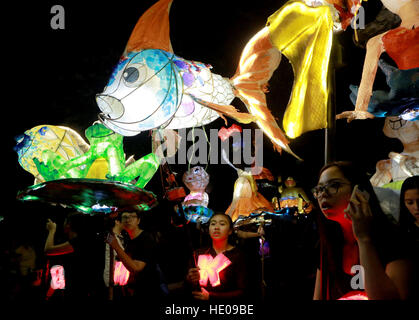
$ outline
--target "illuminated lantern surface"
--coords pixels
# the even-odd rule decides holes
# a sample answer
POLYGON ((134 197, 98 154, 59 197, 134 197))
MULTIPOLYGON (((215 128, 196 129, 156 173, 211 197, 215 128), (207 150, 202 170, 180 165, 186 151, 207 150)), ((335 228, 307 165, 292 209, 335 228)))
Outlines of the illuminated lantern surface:
POLYGON ((24 201, 32 201, 36 200, 52 204, 59 204, 73 208, 81 212, 90 214, 99 213, 109 213, 117 211, 120 208, 130 208, 145 211, 149 210, 158 204, 156 197, 153 193, 137 187, 133 185, 119 182, 94 179, 60 179, 58 180, 48 181, 37 185, 31 186, 23 190, 18 193, 17 199, 24 201))
POLYGON ((205 190, 209 182, 210 177, 203 167, 196 166, 185 172, 182 179, 187 188, 191 191, 184 199, 183 204, 185 206, 202 206, 207 207, 209 202, 209 197, 205 190))
POLYGON ((102 123, 96 123, 86 129, 85 134, 90 143, 86 144, 77 133, 68 128, 45 126, 37 127, 28 131, 17 140, 18 144, 15 148, 19 157, 19 163, 26 169, 36 176, 38 183, 18 194, 19 200, 40 200, 51 203, 70 206, 84 213, 104 212, 108 213, 115 211, 120 207, 132 206, 133 199, 138 200, 137 206, 141 210, 149 210, 156 202, 153 195, 143 189, 154 175, 160 164, 160 158, 154 153, 147 154, 135 162, 132 157, 126 161, 123 149, 123 136, 118 134, 107 128, 102 123), (111 198, 121 196, 121 199, 111 198))
POLYGON ((340 298, 337 300, 369 300, 365 292, 361 291, 351 291, 340 298))
POLYGON ((370 180, 373 186, 380 187, 391 188, 396 190, 400 190, 402 184, 405 179, 410 176, 419 175, 419 120, 413 121, 404 120, 399 117, 386 117, 383 128, 383 131, 386 136, 390 138, 396 138, 402 143, 403 149, 400 153, 394 152, 389 152, 389 159, 379 160, 376 165, 376 171, 370 180))
POLYGON ((220 280, 219 273, 231 264, 231 261, 224 255, 221 253, 213 258, 210 254, 200 255, 198 256, 198 260, 197 264, 199 268, 200 278, 199 282, 201 286, 206 286, 209 280, 213 288, 220 285, 220 280))
POLYGON ((59 265, 54 265, 50 270, 51 278, 51 282, 50 284, 51 288, 55 290, 60 289, 65 289, 65 281, 64 270, 63 266, 59 265))
POLYGON ((221 141, 225 141, 227 139, 234 133, 240 133, 242 132, 242 128, 239 126, 235 124, 234 124, 229 127, 230 128, 223 127, 218 131, 218 135, 221 140, 221 141))
MULTIPOLYGON (((299 40, 300 48, 286 50, 285 46, 279 47, 279 40, 284 34, 274 36, 273 32, 284 27, 277 20, 254 37, 244 49, 236 74, 230 80, 210 71, 211 67, 207 64, 186 60, 174 54, 170 43, 169 28, 169 10, 172 0, 160 0, 142 15, 132 33, 121 58, 103 92, 96 96, 97 103, 102 112, 99 117, 107 127, 123 135, 132 136, 144 131, 160 127, 175 129, 200 126, 211 122, 224 115, 243 123, 255 122, 271 140, 278 151, 283 149, 292 154, 285 136, 267 107, 265 94, 268 81, 279 64, 281 49, 298 60, 302 59, 299 55, 301 50, 306 50, 307 61, 315 61, 308 66, 301 62, 296 72, 303 73, 298 83, 301 90, 295 95, 298 100, 307 95, 311 101, 310 105, 316 105, 305 115, 313 113, 318 106, 323 108, 324 100, 316 99, 305 93, 306 87, 316 87, 312 92, 324 92, 324 88, 313 85, 308 86, 307 81, 319 80, 322 84, 327 80, 322 78, 327 73, 328 57, 331 42, 327 32, 333 28, 328 23, 331 14, 325 9, 310 8, 300 3, 304 9, 297 9, 291 12, 291 16, 305 13, 310 11, 312 15, 307 15, 302 18, 306 26, 316 25, 309 30, 311 38, 303 37, 296 39, 295 35, 300 34, 293 29, 297 24, 291 24, 283 44, 299 40), (235 97, 239 97, 245 104, 249 113, 238 112, 230 103, 235 97), (317 72, 308 73, 304 70, 315 67, 317 72), (274 47, 270 41, 271 36, 277 40, 274 47), (326 43, 319 46, 311 45, 317 39, 317 44, 326 43), (321 13, 323 18, 315 19, 321 13), (311 46, 306 45, 308 40, 311 46)), ((294 137, 302 133, 292 130, 289 135, 294 137)), ((310 123, 318 122, 315 117, 309 117, 310 123)), ((298 126, 300 118, 293 125, 298 126)), ((319 129, 308 127, 308 130, 319 129)))
POLYGON ((35 178, 37 182, 42 182, 46 179, 40 174, 34 162, 33 158, 41 159, 46 150, 66 161, 84 154, 90 147, 77 132, 68 127, 48 125, 40 125, 26 131, 22 134, 16 137, 16 145, 14 148, 18 155, 18 161, 22 168, 31 173, 35 178))
POLYGON ((401 19, 401 24, 397 27, 374 36, 368 42, 361 80, 359 86, 349 86, 352 92, 350 96, 356 110, 343 112, 337 115, 337 119, 348 118, 347 120, 372 118, 376 117, 399 116, 405 120, 419 120, 419 31, 416 25, 417 20, 410 18, 419 15, 419 8, 416 0, 381 0, 384 6, 401 19), (373 91, 374 83, 376 76, 378 66, 385 75, 390 91, 379 90, 373 91), (380 59, 385 51, 397 67, 391 65, 380 59))
POLYGON ((117 285, 123 286, 127 284, 128 282, 129 277, 130 273, 126 268, 121 261, 117 261, 115 262, 114 271, 114 284, 117 285))
POLYGON ((273 211, 272 204, 258 192, 257 185, 255 180, 251 173, 238 169, 237 171, 238 177, 234 184, 233 197, 232 201, 230 205, 227 209, 225 213, 229 215, 232 218, 233 222, 240 216, 248 216, 257 209, 264 208, 269 211, 273 211))
POLYGON ((282 192, 280 200, 280 208, 296 208, 299 214, 311 212, 313 207, 308 198, 305 192, 302 188, 296 186, 296 182, 292 177, 288 177, 285 181, 285 187, 282 192))

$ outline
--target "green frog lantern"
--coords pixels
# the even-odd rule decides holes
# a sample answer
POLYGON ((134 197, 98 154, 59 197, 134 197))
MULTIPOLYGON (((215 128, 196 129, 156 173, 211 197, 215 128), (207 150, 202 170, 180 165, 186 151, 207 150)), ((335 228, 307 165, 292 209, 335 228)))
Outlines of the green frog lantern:
POLYGON ((94 178, 129 183, 136 179, 135 187, 143 188, 151 180, 158 168, 160 163, 159 157, 154 153, 150 153, 138 160, 133 162, 131 158, 126 161, 123 149, 123 136, 107 128, 102 123, 95 123, 86 129, 85 134, 90 144, 89 149, 83 154, 70 159, 65 159, 58 154, 48 149, 43 150, 41 154, 41 159, 35 158, 33 160, 40 175, 47 181, 69 178, 94 178))

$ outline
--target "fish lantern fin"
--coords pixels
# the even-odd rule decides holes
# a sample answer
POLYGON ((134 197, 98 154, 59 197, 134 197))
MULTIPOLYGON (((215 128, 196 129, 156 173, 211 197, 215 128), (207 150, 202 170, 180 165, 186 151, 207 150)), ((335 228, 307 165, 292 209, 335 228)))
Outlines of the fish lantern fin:
POLYGON ((144 49, 159 49, 173 53, 172 46, 170 40, 169 15, 171 4, 173 0, 160 0, 152 6, 141 16, 133 30, 126 46, 124 54, 125 55, 129 52, 138 52, 144 49))
POLYGON ((217 112, 224 120, 227 126, 227 120, 223 117, 225 115, 241 123, 247 124, 256 121, 257 117, 249 113, 244 112, 239 112, 234 106, 230 105, 221 105, 200 99, 190 94, 188 95, 196 102, 204 106, 217 112))

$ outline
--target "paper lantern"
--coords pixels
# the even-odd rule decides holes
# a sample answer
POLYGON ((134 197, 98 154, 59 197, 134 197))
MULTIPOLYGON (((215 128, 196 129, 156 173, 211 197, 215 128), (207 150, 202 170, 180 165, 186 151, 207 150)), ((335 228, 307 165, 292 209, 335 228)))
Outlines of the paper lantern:
POLYGON ((182 179, 187 188, 191 191, 184 199, 183 204, 185 206, 202 206, 207 207, 209 202, 209 197, 205 190, 209 182, 209 176, 203 167, 196 166, 185 172, 182 179))
MULTIPOLYGON (((211 67, 207 64, 186 60, 174 54, 170 43, 169 30, 169 9, 171 1, 161 0, 144 13, 135 27, 120 60, 103 92, 96 96, 97 103, 102 112, 99 117, 107 127, 123 135, 132 136, 144 131, 160 127, 175 129, 200 126, 211 122, 220 117, 228 116, 242 123, 255 122, 272 141, 276 150, 283 149, 297 157, 288 146, 288 141, 276 122, 266 104, 265 94, 268 81, 278 65, 282 50, 294 65, 297 79, 293 99, 296 105, 301 105, 300 99, 305 97, 306 105, 310 110, 304 113, 304 129, 300 117, 289 120, 287 134, 294 138, 306 130, 313 130, 325 126, 326 117, 325 112, 327 91, 325 87, 329 55, 331 44, 332 20, 329 7, 311 8, 300 2, 287 4, 276 16, 268 21, 270 25, 257 34, 245 47, 236 73, 231 79, 227 79, 210 71, 211 67), (250 113, 239 113, 230 103, 235 97, 240 97, 250 113), (297 36, 306 26, 308 31, 301 37, 297 36), (294 17, 301 17, 298 23, 293 23, 294 17), (286 26, 287 32, 279 32, 286 26), (318 99, 319 94, 324 96, 318 99)), ((300 112, 292 107, 290 113, 300 112)))
POLYGON ((59 265, 54 265, 50 270, 51 278, 50 287, 55 290, 60 289, 65 289, 65 279, 64 270, 63 266, 59 265))
POLYGON ((408 177, 415 175, 419 175, 419 151, 418 147, 419 139, 419 120, 413 121, 404 120, 399 117, 386 117, 383 128, 383 131, 386 136, 390 138, 396 138, 402 143, 403 149, 400 153, 392 152, 389 153, 389 159, 379 160, 376 165, 376 171, 370 180, 373 186, 380 187, 391 187, 400 190, 402 182, 408 177))
POLYGON ((227 214, 232 218, 233 222, 240 216, 249 216, 253 212, 258 209, 264 208, 268 211, 273 211, 272 204, 260 194, 257 190, 257 186, 254 178, 251 173, 238 169, 237 168, 238 177, 234 185, 233 196, 232 202, 225 212, 227 214))
POLYGON ((355 106, 355 111, 346 111, 336 116, 338 120, 346 117, 349 121, 355 119, 364 119, 377 117, 400 116, 405 120, 419 120, 419 54, 419 31, 411 20, 412 16, 419 15, 419 9, 415 0, 381 0, 385 7, 395 14, 398 14, 401 20, 401 26, 387 31, 371 38, 368 42, 360 86, 350 86, 352 92, 350 97, 355 106), (378 90, 373 92, 373 87, 376 76, 377 66, 384 72, 390 91, 378 90), (379 59, 385 51, 398 67, 393 67, 379 59))
POLYGON ((82 139, 72 130, 68 128, 64 131, 60 128, 56 129, 48 126, 37 127, 31 130, 20 139, 15 149, 18 153, 21 165, 37 177, 41 177, 41 180, 49 181, 68 178, 77 178, 108 179, 128 183, 137 178, 136 186, 143 188, 154 175, 160 164, 160 160, 154 152, 144 156, 138 160, 125 166, 126 161, 123 146, 123 136, 118 134, 107 128, 102 123, 96 123, 86 129, 85 134, 90 144, 81 144, 82 139), (63 131, 58 147, 56 146, 59 136, 55 133, 58 129, 63 131), (71 137, 75 136, 79 144, 69 140, 67 136, 71 137), (47 144, 51 139, 44 138, 54 136, 53 143, 47 144), (83 145, 84 153, 77 145, 83 145), (54 151, 63 149, 66 153, 54 151), (31 138, 34 132, 36 133, 35 138, 31 138), (74 151, 68 157, 69 151, 74 151), (72 144, 66 142, 68 139, 72 144))
POLYGON ((302 214, 311 212, 313 206, 310 202, 305 192, 302 188, 296 186, 296 182, 292 177, 288 177, 285 181, 285 187, 282 191, 280 201, 280 208, 294 208, 298 214, 302 214))
POLYGON ((37 182, 42 182, 46 179, 40 174, 34 162, 33 158, 41 159, 43 154, 47 150, 52 154, 66 161, 84 154, 90 147, 77 132, 68 127, 47 125, 40 125, 26 131, 23 134, 16 137, 16 145, 14 148, 18 155, 18 161, 22 168, 31 173, 35 178, 37 182))
POLYGON ((127 284, 128 282, 129 277, 130 273, 126 268, 121 261, 116 261, 114 267, 114 284, 117 285, 123 286, 127 284))
POLYGON ((210 254, 200 255, 198 256, 198 260, 197 264, 199 268, 200 277, 199 284, 202 286, 207 286, 209 280, 212 287, 216 287, 216 286, 220 285, 220 280, 219 273, 231 264, 231 262, 226 256, 220 253, 213 258, 210 254))
POLYGON ((196 205, 191 205, 187 206, 182 206, 182 210, 178 206, 176 211, 179 217, 183 214, 185 218, 187 223, 191 222, 196 223, 200 223, 202 224, 207 223, 214 213, 215 212, 211 209, 204 206, 196 205))
POLYGON ((70 207, 87 214, 104 213, 111 213, 116 212, 121 208, 128 210, 136 210, 147 211, 154 207, 158 204, 156 197, 152 192, 141 189, 132 184, 123 183, 115 181, 102 180, 96 179, 79 179, 71 178, 48 181, 37 185, 31 186, 19 192, 16 198, 23 201, 39 201, 51 204, 60 204, 66 207, 70 207))
POLYGON ((340 298, 337 300, 369 300, 365 292, 363 291, 351 291, 340 298))
POLYGON ((242 128, 239 126, 235 124, 234 124, 228 128, 224 127, 221 128, 218 132, 218 136, 222 142, 226 140, 235 133, 240 133, 242 132, 242 128))

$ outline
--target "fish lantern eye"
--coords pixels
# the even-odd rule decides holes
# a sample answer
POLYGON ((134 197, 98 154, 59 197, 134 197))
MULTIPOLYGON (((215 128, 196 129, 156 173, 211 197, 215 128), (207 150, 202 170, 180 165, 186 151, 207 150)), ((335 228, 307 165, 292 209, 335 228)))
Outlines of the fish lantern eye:
POLYGON ((126 86, 130 87, 134 87, 138 86, 143 83, 146 77, 146 69, 144 65, 142 64, 132 64, 126 67, 124 71, 122 77, 123 75, 124 82, 126 86))

